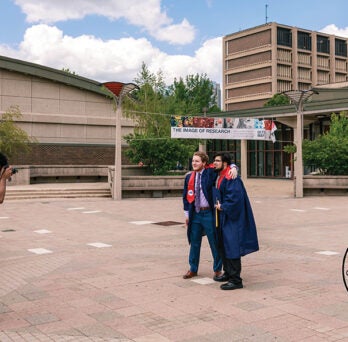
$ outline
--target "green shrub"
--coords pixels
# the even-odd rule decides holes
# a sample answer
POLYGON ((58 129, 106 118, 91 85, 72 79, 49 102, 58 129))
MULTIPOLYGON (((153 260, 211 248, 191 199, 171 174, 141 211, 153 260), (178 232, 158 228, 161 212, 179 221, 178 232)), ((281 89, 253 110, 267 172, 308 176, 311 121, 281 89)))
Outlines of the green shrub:
POLYGON ((330 130, 316 139, 311 141, 306 139, 303 142, 303 161, 305 166, 314 166, 319 169, 321 173, 328 175, 348 175, 348 119, 345 112, 338 115, 332 113, 331 120, 330 130))

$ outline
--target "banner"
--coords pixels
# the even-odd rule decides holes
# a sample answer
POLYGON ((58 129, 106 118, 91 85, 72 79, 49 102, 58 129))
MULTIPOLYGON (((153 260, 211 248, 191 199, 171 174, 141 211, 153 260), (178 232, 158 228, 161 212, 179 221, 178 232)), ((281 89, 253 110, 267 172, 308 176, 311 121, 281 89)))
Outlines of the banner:
POLYGON ((271 120, 266 120, 246 118, 214 118, 202 117, 180 116, 171 116, 171 138, 204 139, 214 139, 257 140, 276 141, 274 132, 277 130, 275 123, 271 120))

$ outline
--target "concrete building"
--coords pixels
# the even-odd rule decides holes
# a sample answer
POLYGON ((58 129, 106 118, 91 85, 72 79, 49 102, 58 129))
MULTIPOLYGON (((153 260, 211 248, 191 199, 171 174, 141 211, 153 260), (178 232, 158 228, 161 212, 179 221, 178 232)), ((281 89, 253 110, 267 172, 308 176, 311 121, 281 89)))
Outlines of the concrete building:
MULTIPOLYGON (((32 137, 36 138, 37 144, 33 145, 32 151, 29 155, 24 154, 11 159, 11 163, 15 165, 27 165, 36 166, 41 165, 63 167, 68 170, 71 165, 78 166, 99 167, 110 165, 114 165, 115 151, 115 114, 113 100, 102 87, 99 82, 62 71, 23 61, 0 56, 0 113, 4 113, 12 106, 17 106, 23 116, 18 125, 32 137)), ((122 136, 133 131, 134 123, 130 120, 122 118, 122 136)), ((103 177, 107 176, 105 169, 102 173, 103 177)), ((97 175, 99 173, 94 170, 91 174, 97 175)), ((127 145, 122 141, 123 146, 127 145)))
POLYGON ((277 93, 290 90, 305 90, 320 85, 347 81, 347 38, 339 37, 322 33, 279 24, 273 22, 262 25, 227 35, 223 39, 223 107, 225 111, 239 110, 262 107, 267 100, 277 93))
POLYGON ((216 105, 222 110, 222 100, 221 87, 219 83, 213 82, 213 95, 216 101, 216 105))

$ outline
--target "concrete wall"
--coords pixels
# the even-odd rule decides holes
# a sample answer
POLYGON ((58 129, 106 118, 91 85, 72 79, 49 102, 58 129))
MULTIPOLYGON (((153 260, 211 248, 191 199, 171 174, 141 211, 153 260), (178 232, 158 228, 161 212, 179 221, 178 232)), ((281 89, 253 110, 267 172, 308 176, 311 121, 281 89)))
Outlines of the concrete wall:
MULTIPOLYGON (((71 145, 108 146, 113 146, 115 142, 115 113, 113 109, 113 102, 107 97, 90 91, 32 76, 0 69, 0 114, 6 111, 12 106, 18 106, 23 116, 19 123, 20 127, 26 131, 30 137, 36 138, 39 144, 62 145, 71 145)), ((133 131, 134 123, 130 120, 122 118, 122 136, 133 131)), ((32 164, 45 164, 45 151, 39 152, 43 160, 32 160, 32 164)), ((74 164, 73 160, 69 160, 68 164, 74 164)), ((104 164, 109 164, 111 160, 107 160, 104 164)), ((79 155, 84 153, 80 151, 79 155)), ((123 142, 123 146, 127 145, 123 142)))
POLYGON ((308 175, 303 176, 303 181, 304 195, 348 195, 348 176, 330 176, 308 175))
MULTIPOLYGON (((106 165, 83 165, 79 166, 69 165, 43 165, 39 166, 24 165, 17 167, 18 172, 12 177, 11 182, 8 183, 9 186, 18 185, 27 185, 37 183, 60 182, 74 182, 78 181, 83 182, 90 181, 99 182, 97 181, 108 182, 109 168, 113 171, 115 167, 106 165)), ((122 165, 122 175, 125 177, 149 176, 151 172, 147 167, 140 167, 136 165, 122 165)))

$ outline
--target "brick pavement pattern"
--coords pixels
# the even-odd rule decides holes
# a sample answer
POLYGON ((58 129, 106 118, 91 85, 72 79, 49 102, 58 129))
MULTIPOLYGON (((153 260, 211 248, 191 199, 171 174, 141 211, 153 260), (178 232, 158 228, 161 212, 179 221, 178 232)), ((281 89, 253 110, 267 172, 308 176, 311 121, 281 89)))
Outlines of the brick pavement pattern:
POLYGON ((246 180, 246 185, 254 212, 259 234, 260 251, 242 258, 244 288, 236 291, 221 291, 218 283, 212 281, 212 260, 206 238, 203 242, 200 268, 197 277, 188 281, 181 278, 187 268, 188 251, 181 198, 112 200, 108 199, 54 199, 6 201, 0 208, 0 341, 95 341, 122 341, 148 342, 187 341, 192 342, 229 341, 348 341, 348 295, 342 279, 342 260, 348 245, 348 196, 292 198, 292 181, 276 180, 246 180), (170 221, 169 225, 155 224, 170 221))

